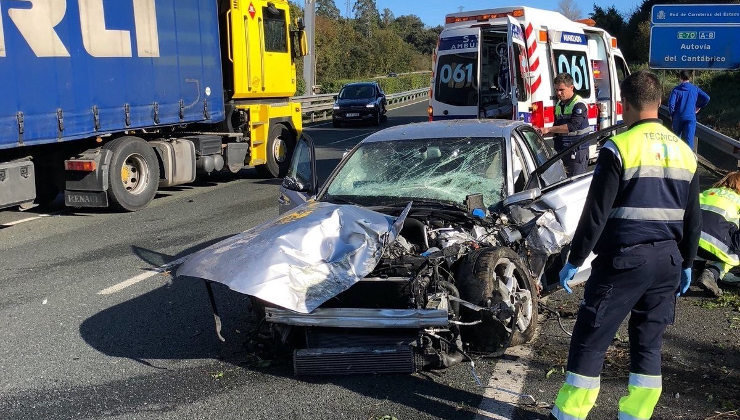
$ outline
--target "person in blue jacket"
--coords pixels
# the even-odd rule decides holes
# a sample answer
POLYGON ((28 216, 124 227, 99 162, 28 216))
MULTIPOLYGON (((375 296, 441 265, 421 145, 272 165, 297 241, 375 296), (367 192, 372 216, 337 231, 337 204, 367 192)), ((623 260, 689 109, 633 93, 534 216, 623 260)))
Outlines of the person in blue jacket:
POLYGON ((681 83, 674 88, 671 93, 669 99, 669 109, 672 119, 672 129, 674 133, 688 143, 688 144, 694 150, 694 140, 696 125, 696 115, 700 109, 706 106, 710 99, 709 95, 690 82, 689 72, 683 69, 680 73, 681 83))

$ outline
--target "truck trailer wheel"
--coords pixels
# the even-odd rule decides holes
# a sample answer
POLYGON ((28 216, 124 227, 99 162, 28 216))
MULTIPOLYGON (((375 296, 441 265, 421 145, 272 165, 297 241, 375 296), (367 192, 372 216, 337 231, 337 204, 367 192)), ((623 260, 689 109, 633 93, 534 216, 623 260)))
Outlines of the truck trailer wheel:
POLYGON ((130 136, 124 136, 107 143, 103 147, 111 151, 112 155, 109 170, 109 184, 107 193, 111 202, 115 206, 128 211, 136 211, 145 207, 155 197, 159 183, 159 164, 156 153, 152 147, 141 138, 130 136))
POLYGON ((295 147, 295 135, 286 125, 278 123, 272 125, 269 131, 267 147, 266 153, 267 157, 267 164, 255 167, 262 176, 271 177, 283 177, 288 171, 293 151, 295 147))

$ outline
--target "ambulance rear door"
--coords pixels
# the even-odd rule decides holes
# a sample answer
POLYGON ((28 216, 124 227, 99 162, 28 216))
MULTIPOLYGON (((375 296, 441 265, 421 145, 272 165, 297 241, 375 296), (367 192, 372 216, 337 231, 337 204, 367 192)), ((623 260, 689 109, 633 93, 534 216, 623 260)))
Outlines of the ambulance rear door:
POLYGON ((521 26, 518 21, 507 15, 508 20, 507 29, 507 41, 509 54, 510 94, 513 109, 511 118, 529 121, 529 101, 530 97, 529 68, 526 44, 521 26))
POLYGON ((623 121, 623 113, 621 101, 621 96, 620 85, 625 78, 631 74, 625 60, 620 50, 614 49, 612 55, 612 59, 615 71, 614 83, 615 85, 613 89, 615 96, 615 109, 616 113, 615 118, 616 123, 619 123, 623 121))
POLYGON ((434 78, 433 97, 430 103, 433 108, 433 120, 477 118, 479 113, 479 100, 480 44, 481 34, 480 28, 474 28, 467 28, 445 29, 440 36, 434 78))
POLYGON ((585 34, 576 27, 567 31, 563 30, 551 30, 549 35, 552 43, 553 65, 555 74, 563 73, 567 73, 571 75, 574 81, 575 92, 584 99, 588 104, 595 104, 594 85, 591 64, 588 55, 588 47, 587 38, 585 34))

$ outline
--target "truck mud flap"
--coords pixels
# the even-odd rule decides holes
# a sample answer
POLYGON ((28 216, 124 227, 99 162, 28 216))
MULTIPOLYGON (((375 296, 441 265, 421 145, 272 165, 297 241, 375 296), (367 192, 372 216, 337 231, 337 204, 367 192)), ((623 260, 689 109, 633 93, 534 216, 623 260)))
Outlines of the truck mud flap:
POLYGON ((69 207, 108 207, 108 194, 104 191, 100 192, 88 191, 74 191, 66 190, 64 193, 65 205, 69 207))

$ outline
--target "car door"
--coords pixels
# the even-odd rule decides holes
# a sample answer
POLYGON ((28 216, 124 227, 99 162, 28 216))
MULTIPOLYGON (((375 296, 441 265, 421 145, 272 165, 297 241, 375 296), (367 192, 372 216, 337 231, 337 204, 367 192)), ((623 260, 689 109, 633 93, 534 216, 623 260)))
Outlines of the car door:
POLYGON ((296 145, 288 172, 283 180, 280 190, 279 200, 279 213, 282 214, 304 203, 312 196, 316 194, 318 187, 316 168, 315 149, 313 141, 308 135, 303 134, 296 145))

